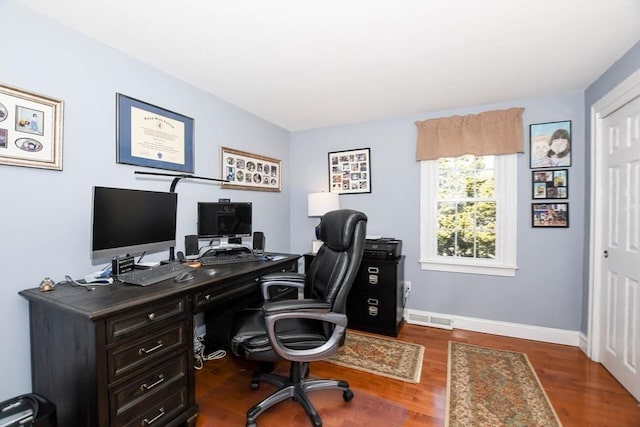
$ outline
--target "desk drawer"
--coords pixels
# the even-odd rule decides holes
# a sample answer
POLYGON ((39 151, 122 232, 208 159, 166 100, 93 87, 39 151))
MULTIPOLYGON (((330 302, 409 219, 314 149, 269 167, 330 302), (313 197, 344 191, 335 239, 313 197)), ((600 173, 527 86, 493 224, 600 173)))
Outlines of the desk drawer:
POLYGON ((134 334, 141 331, 146 332, 150 325, 156 324, 172 317, 183 315, 186 311, 187 306, 184 298, 148 305, 143 308, 129 311, 125 314, 113 317, 107 320, 107 340, 109 343, 126 336, 134 334))
POLYGON ((126 374, 137 369, 141 369, 147 366, 152 362, 158 360, 174 351, 186 349, 186 342, 189 335, 186 321, 181 321, 176 324, 154 332, 144 337, 107 350, 109 374, 109 382, 112 382, 126 374))
POLYGON ((213 308, 217 306, 227 304, 242 298, 253 293, 256 293, 257 297, 260 297, 259 284, 259 279, 255 278, 246 282, 236 284, 222 288, 213 288, 197 293, 194 300, 195 306, 195 311, 200 311, 213 308))
POLYGON ((112 420, 112 425, 125 427, 158 426, 165 425, 171 420, 177 416, 187 408, 188 404, 188 396, 187 387, 174 384, 164 394, 160 395, 153 399, 147 399, 125 411, 112 420))
POLYGON ((168 389, 177 386, 181 388, 187 387, 188 367, 188 355, 186 351, 180 356, 172 359, 129 381, 124 385, 111 391, 110 398, 111 417, 114 419, 134 407, 140 405, 145 401, 166 393, 168 389))

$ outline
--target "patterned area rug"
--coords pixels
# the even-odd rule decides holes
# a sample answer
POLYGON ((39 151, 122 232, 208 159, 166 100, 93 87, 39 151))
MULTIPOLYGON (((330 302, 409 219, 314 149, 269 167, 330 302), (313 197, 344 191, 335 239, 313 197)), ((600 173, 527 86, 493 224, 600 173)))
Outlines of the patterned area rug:
POLYGON ((337 354, 327 362, 391 378, 411 383, 419 383, 424 351, 424 346, 374 335, 365 334, 348 330, 345 343, 339 350, 337 354))
POLYGON ((446 427, 490 426, 562 426, 525 354, 517 352, 506 351, 449 341, 446 427))

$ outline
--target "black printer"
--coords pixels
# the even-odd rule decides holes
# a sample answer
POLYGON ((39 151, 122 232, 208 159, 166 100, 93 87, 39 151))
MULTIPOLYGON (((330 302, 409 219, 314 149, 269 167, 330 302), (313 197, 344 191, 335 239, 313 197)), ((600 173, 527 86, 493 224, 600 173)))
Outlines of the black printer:
POLYGON ((392 238, 381 238, 377 239, 366 239, 363 257, 367 259, 371 259, 394 260, 401 256, 402 246, 402 241, 392 238))

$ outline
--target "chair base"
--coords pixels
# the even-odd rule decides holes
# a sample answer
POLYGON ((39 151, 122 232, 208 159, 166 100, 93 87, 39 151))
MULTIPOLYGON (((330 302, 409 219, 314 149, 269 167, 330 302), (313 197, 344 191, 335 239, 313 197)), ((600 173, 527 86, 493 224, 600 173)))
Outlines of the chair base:
POLYGON ((252 379, 251 388, 255 390, 259 388, 259 382, 266 382, 275 386, 279 389, 248 410, 246 427, 256 427, 256 421, 257 417, 270 408, 275 405, 290 398, 298 402, 303 408, 308 415, 314 427, 322 427, 322 421, 317 411, 306 394, 311 391, 330 389, 339 389, 343 391, 343 399, 348 402, 353 399, 354 395, 346 381, 323 379, 301 379, 307 376, 308 372, 308 363, 291 362, 290 374, 289 378, 275 374, 259 372, 254 374, 252 379))

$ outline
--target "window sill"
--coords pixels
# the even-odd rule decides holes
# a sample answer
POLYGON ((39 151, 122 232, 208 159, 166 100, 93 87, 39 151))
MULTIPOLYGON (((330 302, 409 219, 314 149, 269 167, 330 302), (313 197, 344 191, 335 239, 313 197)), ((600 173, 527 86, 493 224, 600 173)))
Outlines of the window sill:
POLYGON ((462 264, 459 262, 444 262, 439 260, 435 261, 428 260, 420 261, 422 271, 423 270, 450 272, 487 275, 509 277, 514 277, 518 266, 512 265, 484 264, 476 263, 462 264))

